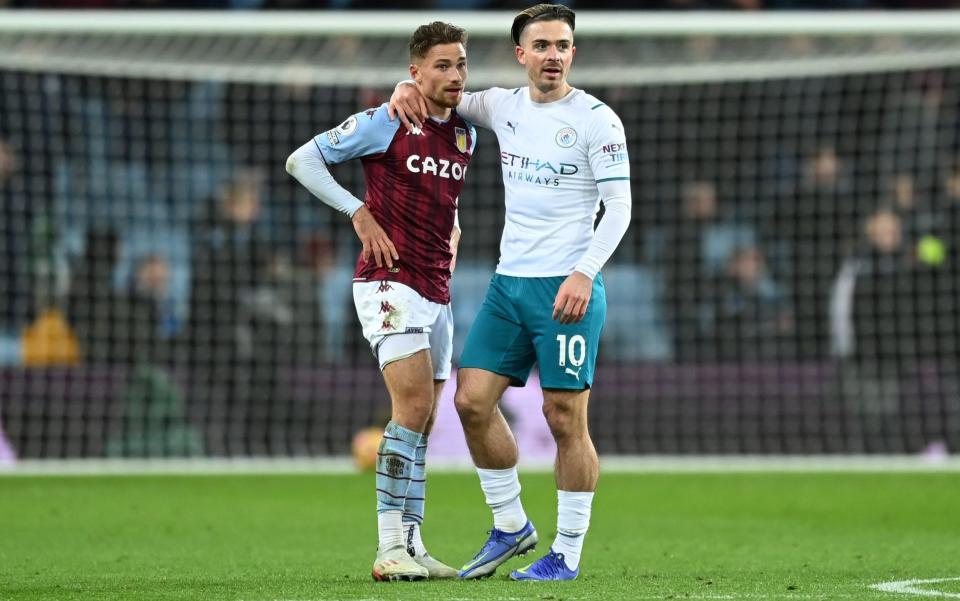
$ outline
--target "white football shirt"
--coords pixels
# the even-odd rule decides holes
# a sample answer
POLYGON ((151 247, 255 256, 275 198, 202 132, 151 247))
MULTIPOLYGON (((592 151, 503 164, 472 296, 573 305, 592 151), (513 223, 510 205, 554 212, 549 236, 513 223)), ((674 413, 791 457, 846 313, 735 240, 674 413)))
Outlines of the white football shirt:
POLYGON ((590 244, 594 232, 593 227, 600 200, 599 183, 629 179, 629 164, 625 135, 621 121, 612 109, 582 90, 574 89, 561 99, 550 103, 536 103, 531 100, 528 87, 510 90, 499 87, 465 95, 457 110, 463 117, 494 132, 499 142, 505 195, 506 215, 497 274, 522 277, 548 277, 570 275, 590 244))

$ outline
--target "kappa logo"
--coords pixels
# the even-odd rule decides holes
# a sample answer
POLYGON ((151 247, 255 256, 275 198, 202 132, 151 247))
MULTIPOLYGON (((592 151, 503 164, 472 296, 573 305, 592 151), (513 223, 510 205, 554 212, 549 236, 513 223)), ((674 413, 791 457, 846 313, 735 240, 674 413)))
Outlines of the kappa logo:
POLYGON ((380 331, 395 331, 398 327, 395 322, 401 319, 399 309, 387 301, 381 301, 380 311, 379 314, 383 316, 380 331))
POLYGON ((368 119, 372 120, 376 113, 377 109, 371 108, 364 112, 364 113, 368 118, 368 119))
POLYGON ((384 293, 393 290, 393 289, 389 282, 384 280, 380 282, 377 292, 380 293, 384 293))
POLYGON ((581 369, 582 371, 582 366, 575 371, 568 367, 566 368, 565 369, 565 374, 574 376, 577 380, 579 383, 579 377, 581 369))

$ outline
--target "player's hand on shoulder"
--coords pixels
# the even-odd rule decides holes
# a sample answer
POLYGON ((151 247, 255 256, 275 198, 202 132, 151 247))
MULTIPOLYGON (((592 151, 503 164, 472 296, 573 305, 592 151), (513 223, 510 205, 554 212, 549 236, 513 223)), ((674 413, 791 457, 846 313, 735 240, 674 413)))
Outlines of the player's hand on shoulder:
POLYGON ((389 268, 393 268, 393 261, 399 259, 395 246, 366 206, 361 206, 352 217, 354 228, 363 246, 362 257, 365 262, 369 260, 372 254, 378 268, 385 264, 389 268))
POLYGON ((401 122, 408 131, 415 134, 419 134, 424 120, 428 117, 428 111, 425 100, 416 85, 410 82, 401 82, 396 86, 388 104, 387 111, 391 121, 399 116, 401 122))
POLYGON ((560 323, 567 324, 579 322, 584 316, 587 310, 592 293, 593 281, 585 274, 575 271, 561 284, 554 305, 553 320, 559 319, 560 323))

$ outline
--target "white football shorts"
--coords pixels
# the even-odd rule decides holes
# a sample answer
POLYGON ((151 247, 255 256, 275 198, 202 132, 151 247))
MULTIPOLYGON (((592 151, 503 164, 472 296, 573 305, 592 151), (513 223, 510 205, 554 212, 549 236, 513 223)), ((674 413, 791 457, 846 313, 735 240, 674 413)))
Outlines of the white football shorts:
POLYGON ((353 282, 353 295, 358 317, 363 329, 363 333, 380 365, 381 370, 389 363, 408 357, 423 349, 430 349, 434 371, 434 380, 448 380, 451 370, 453 330, 453 317, 451 304, 442 305, 428 300, 406 285, 391 281, 353 282))

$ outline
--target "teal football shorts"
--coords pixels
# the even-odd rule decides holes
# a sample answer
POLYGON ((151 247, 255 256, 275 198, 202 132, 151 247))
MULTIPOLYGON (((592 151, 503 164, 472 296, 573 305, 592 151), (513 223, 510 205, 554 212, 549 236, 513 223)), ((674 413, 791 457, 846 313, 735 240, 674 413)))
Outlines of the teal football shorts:
POLYGON ((459 364, 461 368, 479 368, 512 378, 511 385, 523 387, 535 362, 539 364, 541 387, 551 389, 583 389, 592 386, 599 342, 607 310, 602 276, 598 274, 594 281, 590 302, 584 318, 577 323, 563 324, 552 318, 554 302, 559 288, 567 277, 516 277, 494 274, 481 308, 468 334, 459 364))

